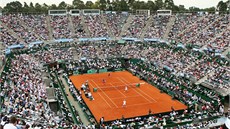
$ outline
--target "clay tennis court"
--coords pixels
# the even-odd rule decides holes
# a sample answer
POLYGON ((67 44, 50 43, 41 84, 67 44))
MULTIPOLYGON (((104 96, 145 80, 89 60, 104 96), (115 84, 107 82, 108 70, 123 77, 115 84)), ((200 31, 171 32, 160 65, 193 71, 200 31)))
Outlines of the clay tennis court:
POLYGON ((188 107, 176 100, 172 100, 171 96, 164 93, 160 93, 160 90, 133 75, 127 71, 122 71, 120 72, 110 72, 110 76, 108 76, 109 73, 86 74, 74 76, 70 76, 71 80, 77 89, 80 89, 82 84, 87 80, 94 100, 88 100, 82 92, 82 97, 96 119, 99 123, 100 118, 104 116, 105 121, 109 121, 118 119, 122 118, 122 114, 126 118, 149 115, 147 114, 151 108, 152 114, 155 114, 172 111, 171 110, 172 105, 175 110, 180 110, 185 109, 188 107), (132 84, 133 88, 128 87, 128 91, 125 93, 125 86, 132 84), (124 99, 126 100, 126 107, 122 107, 124 99), (98 88, 98 92, 93 92, 93 88, 98 88), (140 88, 134 85, 140 82, 140 88), (103 84, 103 79, 107 81, 103 84))

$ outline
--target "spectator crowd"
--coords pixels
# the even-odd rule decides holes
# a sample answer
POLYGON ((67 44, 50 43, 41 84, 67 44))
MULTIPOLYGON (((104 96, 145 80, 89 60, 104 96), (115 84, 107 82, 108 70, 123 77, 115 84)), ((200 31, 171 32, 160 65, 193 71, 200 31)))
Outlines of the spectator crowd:
MULTIPOLYGON (((208 54, 185 47, 180 48, 177 45, 163 42, 141 42, 127 41, 121 44, 111 40, 112 41, 91 41, 54 44, 49 44, 46 46, 36 46, 20 54, 14 54, 8 61, 1 75, 1 108, 4 113, 1 116, 1 124, 2 126, 10 122, 15 123, 14 116, 20 118, 16 125, 19 128, 39 127, 48 128, 56 128, 60 127, 73 128, 96 128, 94 124, 88 125, 73 125, 73 121, 70 119, 71 115, 60 90, 55 90, 63 110, 59 112, 52 112, 47 102, 47 95, 44 82, 41 75, 49 70, 43 67, 46 64, 63 61, 67 69, 57 68, 57 70, 65 70, 63 77, 67 80, 70 92, 77 102, 84 104, 81 97, 81 91, 75 88, 67 76, 69 71, 77 71, 84 73, 90 69, 107 69, 111 71, 124 68, 141 77, 150 83, 154 84, 167 93, 189 106, 188 110, 184 110, 183 113, 172 110, 169 114, 150 114, 148 117, 127 119, 119 119, 105 125, 104 128, 120 127, 123 128, 131 128, 137 126, 141 128, 163 127, 170 123, 176 123, 187 122, 195 120, 201 120, 208 117, 218 117, 223 115, 223 103, 219 94, 214 90, 209 90, 204 88, 200 85, 194 85, 194 77, 196 82, 202 79, 211 84, 214 89, 222 89, 227 90, 230 88, 229 77, 229 62, 228 60, 222 65, 216 60, 223 57, 212 54, 208 54), (122 62, 122 59, 128 59, 128 62, 122 62), (136 58, 138 61, 131 61, 136 58)), ((126 23, 129 15, 117 14, 77 16, 56 16, 34 15, 10 14, 1 16, 0 33, 0 42, 7 46, 23 43, 27 44, 31 42, 42 40, 50 40, 49 33, 51 33, 54 39, 65 38, 82 38, 87 37, 86 30, 88 29, 90 37, 109 37, 111 31, 113 36, 118 37, 121 33, 123 27, 126 23), (72 20, 73 28, 71 28, 70 20, 72 20), (88 28, 83 28, 85 24, 88 28), (51 31, 48 29, 50 24, 51 31)), ((218 15, 214 14, 202 15, 196 15, 176 15, 174 23, 168 37, 169 41, 179 42, 185 45, 190 44, 215 49, 219 49, 223 51, 229 48, 229 28, 229 15, 218 15)), ((167 29, 167 25, 171 17, 167 16, 160 16, 130 15, 131 22, 122 37, 139 38, 142 34, 146 38, 163 38, 167 29), (143 32, 147 22, 151 22, 150 26, 143 32)), ((176 128, 200 128, 207 127, 211 121, 179 126, 176 128)), ((52 84, 54 85, 58 82, 52 76, 52 69, 50 75, 53 80, 52 84)), ((78 113, 74 111, 78 121, 82 123, 78 113)))

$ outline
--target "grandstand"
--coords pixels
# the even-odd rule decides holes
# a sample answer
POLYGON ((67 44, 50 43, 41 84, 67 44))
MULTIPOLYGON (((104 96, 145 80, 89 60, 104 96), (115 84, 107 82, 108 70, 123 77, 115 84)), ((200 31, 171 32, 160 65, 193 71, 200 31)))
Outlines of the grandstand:
MULTIPOLYGON (((176 128, 209 128, 224 125, 223 119, 228 119, 224 116, 229 112, 230 76, 229 66, 230 64, 230 14, 216 14, 209 13, 205 14, 195 13, 178 14, 174 13, 170 10, 159 10, 155 13, 150 14, 150 10, 139 10, 137 15, 126 13, 104 13, 98 9, 88 9, 58 10, 49 10, 48 15, 44 14, 33 15, 23 14, 5 14, 0 17, 0 37, 1 49, 5 49, 1 56, 0 62, 1 74, 0 85, 1 83, 1 121, 5 123, 4 117, 8 117, 14 115, 31 127, 56 128, 110 128, 176 128), (87 80, 73 80, 69 77, 83 75, 89 78, 90 83, 100 77, 96 74, 103 73, 116 73, 117 71, 122 72, 126 72, 138 79, 149 84, 150 88, 145 88, 147 95, 140 91, 144 101, 150 95, 147 91, 154 87, 158 93, 151 93, 169 97, 171 103, 180 102, 181 105, 187 105, 180 108, 170 106, 164 111, 156 111, 163 103, 160 102, 152 106, 158 107, 146 110, 146 115, 136 115, 137 110, 131 110, 111 108, 113 112, 120 111, 130 113, 128 117, 122 116, 116 119, 112 118, 107 120, 106 116, 103 120, 96 115, 93 103, 100 104, 98 100, 88 99, 85 97, 86 93, 79 85, 87 80), (92 80, 91 76, 96 76, 92 80)), ((96 99, 102 91, 96 92, 90 91, 91 95, 96 99)), ((24 126, 21 121, 17 126, 24 126)), ((116 85, 115 78, 113 83, 109 85, 116 85)), ((109 90, 105 92, 119 92, 109 90)), ((94 87, 100 83, 95 83, 94 87)), ((131 91, 136 89, 129 88, 131 91)), ((104 102, 103 98, 99 101, 104 102)), ((105 111, 109 108, 103 108, 105 111)))

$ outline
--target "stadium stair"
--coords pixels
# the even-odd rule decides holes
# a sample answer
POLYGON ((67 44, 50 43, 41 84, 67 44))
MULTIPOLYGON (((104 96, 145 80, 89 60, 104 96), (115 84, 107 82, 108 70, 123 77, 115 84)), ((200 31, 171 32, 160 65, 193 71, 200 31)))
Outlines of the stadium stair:
POLYGON ((126 45, 122 47, 121 50, 121 54, 124 55, 125 55, 125 50, 127 50, 129 46, 126 45))
POLYGON ((103 16, 105 15, 101 15, 101 18, 102 22, 105 26, 108 32, 109 36, 110 37, 114 37, 114 36, 111 30, 110 30, 105 17, 103 16))
POLYGON ((169 33, 173 27, 174 24, 176 19, 175 16, 172 16, 169 21, 166 28, 167 28, 167 29, 164 34, 163 39, 163 40, 167 40, 168 38, 169 33))
POLYGON ((145 48, 141 55, 146 55, 149 51, 149 49, 147 48, 145 48))
POLYGON ((0 66, 0 78, 5 67, 5 63, 3 61, 2 64, 0 66))
POLYGON ((85 31, 86 35, 86 37, 90 38, 91 36, 91 35, 87 26, 85 22, 84 16, 80 15, 81 23, 80 23, 83 27, 85 31))
POLYGON ((229 52, 230 54, 230 47, 228 47, 228 49, 223 52, 222 55, 226 56, 229 52))
POLYGON ((143 41, 145 35, 147 30, 151 25, 153 21, 153 16, 150 16, 150 17, 147 22, 144 28, 141 33, 140 39, 143 41))
POLYGON ((72 17, 70 16, 68 16, 69 24, 68 25, 71 32, 71 37, 74 38, 75 36, 74 25, 73 24, 72 17))
POLYGON ((67 97, 70 102, 75 108, 79 114, 80 118, 82 121, 84 125, 89 125, 90 123, 87 118, 84 114, 84 111, 83 113, 82 109, 79 104, 75 101, 73 97, 69 91, 69 87, 62 75, 59 76, 61 80, 63 85, 64 85, 65 89, 65 93, 69 95, 67 97))
POLYGON ((211 71, 211 72, 202 78, 198 80, 195 84, 198 85, 205 81, 206 79, 207 81, 208 76, 213 76, 215 72, 213 71, 211 71))
POLYGON ((225 90, 225 89, 216 88, 212 88, 215 87, 212 85, 216 85, 215 84, 205 81, 201 83, 201 85, 210 89, 217 92, 218 93, 222 96, 226 96, 229 95, 230 91, 230 89, 225 90))
POLYGON ((75 60, 79 60, 81 57, 81 53, 79 53, 75 50, 72 50, 73 56, 74 56, 73 59, 75 60))
POLYGON ((128 17, 126 22, 122 28, 121 32, 119 36, 121 39, 122 35, 126 34, 125 33, 127 29, 128 31, 128 27, 129 28, 133 18, 134 18, 134 15, 129 15, 129 17, 128 17))
POLYGON ((3 42, 0 42, 0 56, 3 55, 4 57, 5 53, 2 51, 5 50, 5 46, 3 42))
MULTIPOLYGON (((221 54, 225 56, 229 53, 230 53, 230 47, 229 47, 221 54)), ((229 31, 230 29, 230 24, 226 30, 227 31, 229 31)), ((224 31, 223 30, 223 32, 224 32, 224 31)))
POLYGON ((0 24, 5 28, 6 28, 11 35, 22 43, 25 43, 23 39, 18 37, 18 36, 12 29, 8 28, 6 24, 5 24, 0 21, 0 24))
POLYGON ((46 19, 49 33, 49 39, 52 40, 53 38, 52 29, 50 23, 51 23, 50 18, 50 16, 47 16, 46 19))
MULTIPOLYGON (((99 52, 97 53, 101 53, 102 51, 102 49, 100 47, 96 46, 95 45, 95 49, 99 52)), ((98 58, 100 59, 107 58, 103 56, 106 56, 102 54, 97 54, 98 58)))

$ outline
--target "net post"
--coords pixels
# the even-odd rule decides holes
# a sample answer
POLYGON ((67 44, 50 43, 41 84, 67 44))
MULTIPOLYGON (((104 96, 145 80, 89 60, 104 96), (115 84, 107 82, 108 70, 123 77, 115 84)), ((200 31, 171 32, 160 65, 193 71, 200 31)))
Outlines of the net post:
POLYGON ((93 92, 97 92, 99 90, 97 88, 93 88, 93 92))
POLYGON ((140 83, 138 83, 137 82, 136 87, 140 87, 140 83))

